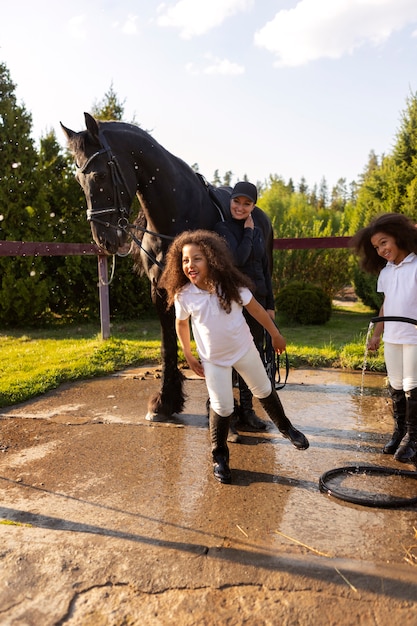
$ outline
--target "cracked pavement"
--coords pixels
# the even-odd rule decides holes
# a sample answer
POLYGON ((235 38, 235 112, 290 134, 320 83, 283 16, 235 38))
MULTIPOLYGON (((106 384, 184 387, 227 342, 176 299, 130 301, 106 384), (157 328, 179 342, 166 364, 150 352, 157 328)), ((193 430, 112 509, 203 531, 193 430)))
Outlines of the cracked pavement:
MULTIPOLYGON (((298 452, 269 422, 267 432, 242 432, 242 444, 230 444, 232 485, 219 485, 212 476, 205 404, 205 382, 190 375, 185 384, 188 397, 184 413, 170 423, 154 423, 145 421, 147 397, 160 386, 156 369, 134 368, 107 377, 67 384, 32 401, 0 410, 0 475, 2 491, 0 510, 0 624, 5 625, 171 625, 297 625, 301 626, 414 624, 417 612, 417 518, 415 506, 398 509, 372 508, 348 503, 323 494, 317 486, 321 474, 331 468, 358 463, 399 467, 392 459, 380 453, 392 427, 383 376, 367 374, 364 393, 360 395, 361 374, 327 370, 291 370, 287 386, 279 394, 290 419, 310 438, 310 449, 298 452)), ((416 492, 416 481, 408 481, 403 489, 416 492)), ((265 416, 256 402, 257 415, 265 416)))

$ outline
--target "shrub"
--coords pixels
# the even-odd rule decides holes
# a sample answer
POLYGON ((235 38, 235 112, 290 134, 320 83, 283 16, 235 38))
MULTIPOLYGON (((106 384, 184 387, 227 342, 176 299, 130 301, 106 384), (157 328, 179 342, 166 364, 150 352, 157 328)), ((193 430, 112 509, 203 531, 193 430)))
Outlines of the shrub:
POLYGON ((357 266, 354 270, 354 282, 355 292, 365 305, 372 309, 373 311, 378 312, 383 302, 383 294, 376 292, 377 281, 377 277, 363 272, 357 266))
POLYGON ((284 314, 288 321, 295 322, 305 325, 320 325, 324 324, 330 319, 332 310, 331 298, 319 287, 315 285, 299 281, 295 281, 288 284, 279 292, 277 306, 279 312, 284 314))

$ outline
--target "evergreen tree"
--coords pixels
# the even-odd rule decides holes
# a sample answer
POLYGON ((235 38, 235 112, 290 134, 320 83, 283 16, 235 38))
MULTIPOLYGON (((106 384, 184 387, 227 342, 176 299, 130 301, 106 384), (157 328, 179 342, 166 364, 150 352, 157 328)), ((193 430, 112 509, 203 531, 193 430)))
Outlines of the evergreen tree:
POLYGON ((413 95, 407 98, 406 107, 401 116, 401 125, 396 137, 396 142, 390 155, 382 156, 380 163, 375 155, 371 153, 368 164, 362 178, 362 184, 358 192, 357 209, 353 226, 356 230, 365 225, 376 215, 389 212, 397 212, 406 214, 412 219, 417 220, 417 95, 413 95))
MULTIPOLYGON (((72 157, 67 153, 63 154, 53 130, 40 140, 39 164, 38 168, 42 183, 41 193, 49 208, 49 225, 53 242, 76 243, 92 241, 91 231, 85 215, 85 197, 74 176, 75 170, 72 157)), ((50 280, 49 308, 55 314, 71 319, 96 319, 99 313, 99 302, 97 286, 97 260, 96 256, 63 256, 45 257, 45 263, 50 280)))
POLYGON ((326 179, 323 177, 320 183, 319 190, 318 204, 318 208, 321 209, 326 208, 328 204, 328 188, 326 179))
POLYGON ((309 188, 307 183, 305 177, 302 177, 298 186, 298 192, 301 194, 308 195, 309 188))
POLYGON ((312 207, 316 209, 318 208, 318 203, 317 186, 315 183, 312 189, 309 194, 309 202, 312 207))
POLYGON ((219 171, 217 168, 213 174, 212 185, 216 186, 216 187, 221 185, 222 183, 219 173, 219 171))
POLYGON ((293 181, 291 177, 288 182, 287 186, 290 192, 294 192, 295 190, 294 182, 293 181))
POLYGON ((122 121, 124 113, 124 105, 125 101, 120 102, 116 93, 114 90, 112 81, 109 90, 105 94, 103 99, 99 102, 94 102, 92 109, 92 114, 96 119, 108 121, 111 120, 122 121))
MULTIPOLYGON (((15 93, 15 85, 11 80, 7 66, 0 64, 0 239, 15 241, 39 241, 39 236, 47 238, 48 232, 46 216, 47 208, 40 195, 40 180, 37 174, 37 154, 31 138, 32 119, 24 106, 17 103, 15 93)), ((43 312, 47 304, 49 290, 42 257, 2 257, 0 261, 0 322, 5 325, 29 324, 35 321, 43 312)))
POLYGON ((337 183, 333 188, 331 194, 331 199, 330 206, 331 210, 343 211, 346 205, 348 198, 348 194, 346 182, 346 178, 340 178, 337 183))
MULTIPOLYGON (((338 236, 347 235, 343 212, 330 212, 326 209, 318 210, 316 206, 312 205, 310 195, 306 192, 294 192, 291 184, 286 185, 279 176, 270 177, 269 183, 259 201, 259 206, 268 214, 272 221, 275 238, 284 238, 338 236)), ((274 250, 274 261, 273 282, 276 293, 286 285, 294 281, 299 281, 319 285, 329 296, 333 296, 344 286, 349 283, 348 260, 351 252, 344 249, 307 249, 305 250, 274 250)), ((279 300, 276 305, 279 311, 279 300)))
MULTIPOLYGON (((351 226, 352 234, 369 223, 373 218, 380 214, 392 212, 405 214, 417 222, 417 93, 407 98, 405 110, 402 114, 400 128, 396 136, 396 142, 391 154, 383 155, 379 161, 373 151, 370 155, 367 167, 364 172, 358 194, 356 207, 352 215, 351 226)), ((362 276, 360 271, 356 266, 355 271, 355 286, 358 294, 367 305, 377 310, 381 303, 381 296, 374 291, 375 281, 374 277, 362 276)))
POLYGON ((225 186, 232 186, 232 183, 231 183, 233 176, 233 172, 231 171, 227 171, 224 175, 222 184, 225 186))

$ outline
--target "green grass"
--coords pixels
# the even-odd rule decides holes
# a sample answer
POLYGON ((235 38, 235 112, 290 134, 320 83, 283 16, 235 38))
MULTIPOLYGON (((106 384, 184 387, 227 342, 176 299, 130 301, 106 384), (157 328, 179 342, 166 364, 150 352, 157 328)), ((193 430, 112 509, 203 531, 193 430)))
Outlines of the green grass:
POLYGON ((160 360, 160 332, 158 320, 149 320, 131 324, 115 325, 112 329, 112 337, 106 341, 101 340, 99 327, 93 325, 62 327, 45 330, 10 331, 0 334, 0 407, 8 406, 37 396, 56 387, 63 382, 89 378, 110 373, 124 368, 129 365, 158 364, 160 360))
MULTIPOLYGON (((365 342, 370 320, 375 314, 362 304, 356 304, 352 306, 342 306, 334 307, 331 318, 325 325, 315 326, 287 325, 283 320, 277 320, 281 332, 287 340, 287 351, 291 367, 329 367, 349 369, 362 369, 365 355, 365 342)), ((367 354, 367 370, 385 372, 383 349, 376 355, 367 354)))
MULTIPOLYGON (((129 366, 160 365, 160 327, 156 318, 111 325, 111 339, 101 341, 99 325, 63 326, 46 329, 8 331, 0 334, 0 407, 5 407, 33 398, 57 387, 64 382, 105 375, 129 366)), ((365 340, 372 312, 361 305, 335 308, 328 323, 322 326, 287 325, 283 320, 277 320, 280 329, 287 341, 287 351, 291 367, 328 367, 354 369, 361 369, 363 365, 365 340)), ((367 370, 385 371, 382 349, 377 356, 367 359, 367 370)))

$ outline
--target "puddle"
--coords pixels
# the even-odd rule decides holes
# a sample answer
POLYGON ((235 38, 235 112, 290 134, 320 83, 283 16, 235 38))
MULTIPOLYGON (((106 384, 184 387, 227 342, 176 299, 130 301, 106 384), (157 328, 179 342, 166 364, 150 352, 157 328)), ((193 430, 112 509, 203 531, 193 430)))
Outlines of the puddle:
MULTIPOLYGON (((7 482, 3 495, 4 506, 12 510, 18 502, 22 509, 37 510, 41 506, 45 519, 69 519, 73 526, 96 528, 96 533, 129 534, 128 541, 174 545, 203 545, 212 548, 235 546, 240 550, 277 555, 284 553, 307 555, 320 553, 337 557, 372 561, 403 561, 405 546, 413 544, 416 515, 413 509, 375 509, 345 502, 320 492, 319 481, 323 473, 337 467, 368 464, 394 467, 400 464, 380 452, 392 432, 392 418, 383 374, 326 370, 293 370, 284 389, 278 392, 289 419, 310 439, 310 449, 303 451, 296 450, 269 421, 267 432, 241 432, 242 444, 229 444, 232 485, 221 485, 213 479, 205 405, 207 394, 204 381, 193 378, 186 379, 187 404, 173 428, 145 421, 147 398, 160 385, 157 380, 140 380, 136 377, 111 377, 72 385, 4 413, 5 426, 25 418, 26 445, 20 456, 24 484, 16 484, 8 453, 0 456, 0 471, 7 482), (30 444, 47 428, 51 441, 46 448, 30 444), (60 424, 56 406, 69 408, 60 424), (117 401, 118 422, 108 419, 117 401), (43 413, 48 419, 35 419, 43 413)), ((410 486, 398 486, 398 481, 380 479, 375 488, 378 492, 417 489, 417 480, 410 486)), ((254 406, 259 415, 266 417, 256 400, 254 406)), ((18 521, 25 521, 25 515, 21 514, 18 521)), ((363 490, 371 490, 368 481, 363 490)))

